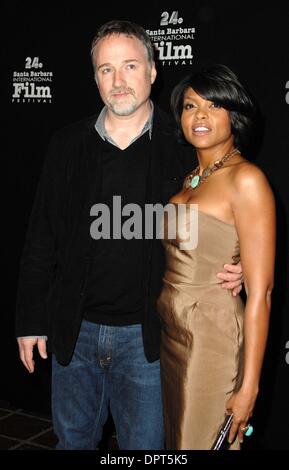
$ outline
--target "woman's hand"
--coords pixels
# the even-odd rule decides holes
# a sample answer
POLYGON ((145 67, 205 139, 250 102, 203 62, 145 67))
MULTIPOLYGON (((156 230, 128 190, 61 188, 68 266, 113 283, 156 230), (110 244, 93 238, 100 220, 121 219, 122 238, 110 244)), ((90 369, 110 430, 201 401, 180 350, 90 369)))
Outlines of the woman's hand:
POLYGON ((249 423, 249 419, 252 415, 257 395, 257 393, 247 392, 241 389, 238 392, 233 394, 226 404, 226 409, 229 414, 233 413, 233 421, 230 429, 228 441, 231 443, 235 440, 236 436, 238 437, 240 443, 242 443, 244 434, 246 427, 249 423))

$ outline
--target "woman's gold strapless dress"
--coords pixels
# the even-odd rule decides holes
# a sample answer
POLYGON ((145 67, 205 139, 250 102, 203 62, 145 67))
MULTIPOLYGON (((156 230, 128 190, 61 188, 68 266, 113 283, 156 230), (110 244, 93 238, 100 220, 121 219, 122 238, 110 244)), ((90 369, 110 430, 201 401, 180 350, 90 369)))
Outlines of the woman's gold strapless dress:
MULTIPOLYGON (((234 390, 238 389, 242 375, 243 316, 244 306, 239 296, 233 297, 230 291, 222 288, 216 274, 222 270, 225 263, 236 263, 239 259, 239 243, 235 227, 198 210, 198 243, 195 249, 180 249, 181 240, 178 236, 178 231, 175 239, 164 239, 166 255, 166 269, 163 281, 163 288, 157 303, 162 325, 161 356, 161 367, 166 443, 167 449, 210 449, 224 420, 226 410, 225 405, 234 390)), ((178 228, 183 223, 188 224, 188 214, 194 206, 186 205, 187 218, 178 221, 178 228)), ((230 448, 236 449, 240 448, 237 439, 230 448)), ((164 224, 166 229, 169 218, 165 218, 164 224)))

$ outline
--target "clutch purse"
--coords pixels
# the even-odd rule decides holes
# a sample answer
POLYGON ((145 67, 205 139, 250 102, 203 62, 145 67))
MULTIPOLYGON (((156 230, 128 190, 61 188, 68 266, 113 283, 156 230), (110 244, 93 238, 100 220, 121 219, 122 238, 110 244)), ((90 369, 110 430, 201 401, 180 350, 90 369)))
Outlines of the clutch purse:
POLYGON ((226 438, 231 426, 233 418, 233 414, 229 414, 231 415, 226 415, 225 419, 212 446, 210 450, 227 450, 230 445, 227 440, 226 438))

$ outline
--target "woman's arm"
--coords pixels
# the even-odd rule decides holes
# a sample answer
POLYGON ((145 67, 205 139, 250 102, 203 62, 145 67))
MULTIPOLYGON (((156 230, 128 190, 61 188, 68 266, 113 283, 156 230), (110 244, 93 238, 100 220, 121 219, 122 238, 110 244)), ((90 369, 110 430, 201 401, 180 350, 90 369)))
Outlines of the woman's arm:
POLYGON ((271 293, 273 288, 274 278, 275 243, 275 204, 273 194, 266 178, 260 169, 250 163, 245 163, 238 170, 234 178, 232 205, 235 221, 240 243, 240 253, 242 262, 244 281, 247 297, 245 308, 244 327, 244 375, 240 390, 231 397, 227 404, 227 409, 232 411, 234 415, 233 423, 230 431, 229 440, 232 441, 237 431, 241 442, 243 437, 241 430, 248 422, 249 418, 252 414, 259 387, 259 382, 267 338, 271 303, 271 293))

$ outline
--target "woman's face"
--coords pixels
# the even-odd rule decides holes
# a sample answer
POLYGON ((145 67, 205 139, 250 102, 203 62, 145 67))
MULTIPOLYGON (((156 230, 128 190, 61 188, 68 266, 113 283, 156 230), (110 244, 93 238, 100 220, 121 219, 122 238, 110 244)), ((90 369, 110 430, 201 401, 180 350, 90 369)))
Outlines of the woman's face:
POLYGON ((187 141, 193 145, 197 149, 207 149, 224 144, 233 138, 231 128, 231 124, 230 113, 219 105, 203 98, 195 92, 192 88, 188 88, 184 94, 183 109, 181 116, 181 123, 184 135, 187 141))

